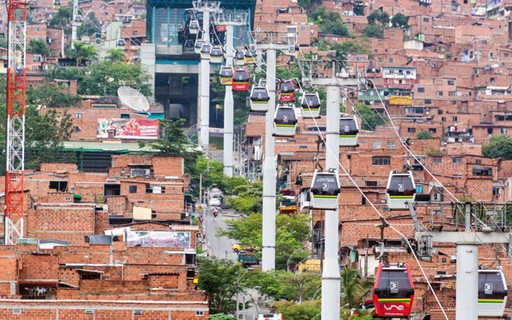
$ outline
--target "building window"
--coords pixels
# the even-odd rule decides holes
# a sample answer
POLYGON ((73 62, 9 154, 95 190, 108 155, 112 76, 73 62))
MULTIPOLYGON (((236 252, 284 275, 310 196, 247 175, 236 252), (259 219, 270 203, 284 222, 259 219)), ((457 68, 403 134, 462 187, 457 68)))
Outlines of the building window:
POLYGON ((426 104, 430 104, 428 105, 432 104, 432 100, 430 99, 425 99, 424 102, 426 104))
MULTIPOLYGON (((448 96, 456 96, 456 91, 448 91, 448 96)), ((453 100, 452 101, 453 103, 453 100)))
POLYGON ((395 142, 393 141, 388 141, 387 144, 387 148, 390 149, 395 149, 395 142))
POLYGON ((508 130, 506 129, 508 128, 501 128, 501 134, 506 134, 508 130))
POLYGON ((444 122, 446 121, 446 117, 441 117, 441 121, 444 122))
POLYGON ((431 133, 436 133, 437 129, 436 131, 436 128, 430 128, 427 130, 431 133))
POLYGON ((393 63, 394 61, 394 59, 393 58, 389 58, 389 63, 393 63))
POLYGON ((456 157, 458 158, 453 158, 452 161, 454 163, 462 163, 462 158, 460 158, 456 157))
POLYGON ((204 316, 204 312, 202 311, 196 311, 196 316, 204 316))
POLYGON ((443 84, 443 80, 436 80, 436 85, 442 85, 443 84))
POLYGON ((137 36, 138 34, 138 30, 134 30, 136 31, 133 31, 133 36, 137 36))
POLYGON ((476 159, 475 162, 475 164, 481 164, 481 159, 476 159))
POLYGON ((389 166, 390 164, 390 157, 388 156, 376 156, 372 157, 372 165, 378 166, 376 165, 385 166, 383 165, 389 166))
POLYGON ((416 132, 416 128, 410 128, 412 127, 408 128, 408 132, 411 133, 412 133, 416 132))
POLYGON ((433 157, 432 161, 434 162, 432 163, 440 163, 442 162, 442 158, 440 157, 433 157))
POLYGON ((423 22, 429 22, 429 18, 428 17, 424 17, 426 18, 423 18, 423 22))
POLYGON ((444 96, 444 92, 442 91, 437 91, 436 94, 438 96, 444 96))
POLYGON ((129 193, 137 193, 137 186, 133 185, 130 185, 129 188, 129 193))
POLYGON ((121 119, 130 119, 130 114, 123 114, 125 113, 121 114, 121 119))
POLYGON ((377 181, 365 181, 365 186, 368 187, 377 187, 377 181))
POLYGON ((420 93, 424 93, 425 92, 425 88, 423 87, 418 87, 417 92, 420 93))
POLYGON ((75 113, 75 118, 77 119, 81 119, 82 117, 82 113, 75 113))
POLYGON ((457 116, 453 116, 452 119, 452 121, 458 121, 458 117, 457 116))
POLYGON ((373 149, 381 149, 382 147, 382 142, 380 141, 374 141, 372 145, 373 149))
POLYGON ((75 126, 75 128, 74 128, 76 133, 77 133, 81 132, 81 128, 79 126, 75 126))
POLYGON ((455 81, 453 80, 448 80, 447 84, 448 82, 448 85, 455 85, 455 81))
MULTIPOLYGON (((383 62, 383 58, 378 58, 378 62, 383 62)), ((376 50, 377 50, 377 49, 376 48, 376 50)))

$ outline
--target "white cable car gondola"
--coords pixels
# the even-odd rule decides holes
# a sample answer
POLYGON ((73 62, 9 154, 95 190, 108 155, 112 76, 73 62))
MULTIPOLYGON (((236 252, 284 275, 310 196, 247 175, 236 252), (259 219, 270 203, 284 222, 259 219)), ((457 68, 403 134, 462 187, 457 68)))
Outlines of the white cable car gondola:
POLYGON ((507 300, 507 292, 508 290, 503 271, 500 269, 495 269, 491 270, 478 270, 478 317, 503 317, 507 300))
POLYGON ((340 117, 339 141, 339 146, 357 146, 357 138, 359 130, 357 122, 355 116, 347 117, 340 117))
POLYGON ((378 317, 385 318, 406 318, 410 315, 414 299, 414 285, 409 267, 408 265, 391 267, 379 264, 378 270, 375 279, 373 291, 373 300, 375 309, 375 313, 378 317))
POLYGON ((245 65, 244 54, 245 53, 241 50, 236 50, 235 53, 234 57, 234 61, 236 66, 241 66, 245 65))
POLYGON ((250 103, 251 111, 258 112, 266 112, 268 109, 268 103, 270 99, 270 97, 267 89, 263 86, 253 86, 251 90, 250 97, 250 103))
POLYGON ((340 189, 339 179, 336 171, 327 171, 329 172, 315 170, 315 171, 311 185, 311 207, 314 209, 335 210, 338 208, 338 204, 340 189))
POLYGON ((193 35, 197 35, 199 32, 200 28, 199 21, 195 19, 189 22, 189 33, 193 35))
POLYGON ((220 83, 222 85, 223 85, 227 86, 232 85, 233 73, 233 68, 230 66, 222 66, 219 73, 220 83))
POLYGON ((295 107, 292 105, 277 105, 276 108, 274 118, 274 122, 275 136, 293 137, 295 135, 297 124, 297 116, 295 111, 295 107))
POLYGON ((408 209, 408 204, 406 203, 411 203, 415 201, 415 197, 416 189, 414 179, 411 171, 403 173, 398 173, 392 170, 389 175, 386 192, 386 198, 388 207, 390 210, 397 209, 408 209))
POLYGON ((198 38, 198 39, 195 40, 194 47, 194 51, 196 54, 200 54, 201 53, 201 49, 203 44, 203 40, 198 38))
POLYGON ((320 110, 321 104, 320 99, 318 93, 304 93, 302 97, 301 102, 302 116, 305 118, 318 118, 320 115, 320 110))
POLYGON ((222 63, 223 57, 223 50, 221 46, 219 45, 215 45, 211 47, 210 54, 210 62, 215 64, 219 64, 222 63))
POLYGON ((203 43, 201 49, 200 56, 201 54, 201 59, 209 59, 210 57, 211 44, 209 43, 203 43))

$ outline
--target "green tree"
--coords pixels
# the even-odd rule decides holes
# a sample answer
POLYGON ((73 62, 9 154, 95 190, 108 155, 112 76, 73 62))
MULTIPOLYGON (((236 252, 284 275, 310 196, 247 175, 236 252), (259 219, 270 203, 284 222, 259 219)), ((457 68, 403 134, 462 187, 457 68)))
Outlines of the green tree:
POLYGON ((49 56, 50 52, 50 48, 49 47, 44 40, 40 39, 30 39, 27 49, 28 52, 36 54, 39 54, 45 57, 49 56))
MULTIPOLYGON (((159 151, 161 155, 177 156, 181 156, 184 158, 185 166, 185 171, 188 173, 194 172, 197 159, 201 156, 202 152, 194 145, 190 144, 186 135, 183 130, 183 126, 185 122, 185 119, 180 119, 175 121, 168 119, 161 119, 159 122, 159 126, 160 138, 155 141, 148 143, 152 148, 159 151)), ((144 141, 139 144, 145 145, 144 141)))
POLYGON ((320 320, 321 310, 321 300, 306 301, 301 304, 297 304, 290 301, 283 300, 272 303, 272 305, 278 312, 282 314, 284 319, 291 320, 320 320))
POLYGON ((404 29, 404 30, 409 28, 408 21, 408 17, 401 13, 398 13, 391 18, 391 23, 393 27, 397 28, 404 29))
POLYGON ((512 159, 512 138, 505 134, 499 134, 501 135, 492 136, 487 143, 482 146, 482 156, 490 158, 500 158, 504 160, 508 160, 512 159))
POLYGON ((377 115, 377 113, 372 109, 365 104, 363 103, 357 103, 355 106, 356 111, 358 114, 362 119, 362 128, 365 130, 369 130, 374 131, 376 127, 376 126, 385 124, 385 122, 381 116, 377 115))
POLYGON ((115 96, 119 87, 124 85, 129 86, 139 91, 145 96, 151 95, 151 90, 148 83, 150 76, 148 72, 143 68, 141 64, 135 63, 113 63, 108 61, 104 61, 100 63, 94 63, 90 68, 88 74, 84 74, 84 78, 79 84, 78 93, 85 95, 103 95, 103 94, 115 96))
POLYGON ((38 169, 42 162, 75 162, 76 160, 73 154, 64 152, 63 146, 63 142, 69 140, 73 127, 73 122, 70 115, 67 112, 61 113, 53 109, 40 113, 35 106, 31 105, 26 107, 26 131, 25 135, 26 143, 26 153, 25 168, 38 169))
POLYGON ((423 130, 417 134, 416 138, 420 140, 425 139, 430 139, 432 138, 432 134, 429 132, 425 130, 423 130))
POLYGON ((252 275, 252 286, 258 286, 261 293, 276 300, 285 300, 300 304, 304 303, 304 302, 321 296, 319 295, 321 284, 321 275, 316 273, 309 272, 295 273, 288 272, 281 270, 272 270, 274 271, 262 272, 257 272, 252 275))
POLYGON ((358 270, 350 268, 345 268, 341 273, 341 302, 342 306, 346 305, 348 309, 353 308, 358 308, 364 300, 366 296, 371 290, 373 283, 367 280, 362 280, 361 275, 358 270))
POLYGON ((52 81, 57 79, 64 80, 78 80, 78 84, 79 88, 85 74, 83 68, 71 67, 63 67, 55 65, 49 65, 49 68, 45 72, 45 76, 46 80, 52 81))
POLYGON ((389 20, 389 15, 385 12, 377 11, 373 11, 367 16, 368 24, 373 25, 379 23, 384 26, 386 26, 389 24, 390 18, 389 20))
POLYGON ((74 48, 69 47, 66 51, 66 57, 77 60, 77 66, 84 66, 86 63, 86 61, 92 61, 98 57, 97 51, 95 47, 81 42, 74 42, 74 48))
POLYGON ((58 108, 77 107, 81 105, 81 99, 79 96, 70 94, 63 88, 59 88, 59 86, 55 83, 47 82, 35 88, 31 87, 27 89, 27 103, 38 106, 42 106, 50 108, 58 108))
POLYGON ((116 63, 126 62, 126 56, 123 49, 119 48, 116 48, 108 50, 105 59, 108 61, 116 63))
POLYGON ((228 314, 234 313, 236 309, 236 302, 233 298, 239 293, 248 286, 250 276, 247 274, 247 270, 229 260, 206 259, 204 258, 199 260, 198 267, 198 288, 204 290, 209 302, 209 309, 211 314, 221 313, 228 314))
POLYGON ((334 12, 328 12, 324 6, 320 6, 308 14, 309 18, 311 22, 316 23, 319 27, 319 32, 324 33, 345 36, 349 36, 349 31, 348 27, 341 19, 338 13, 334 12))
POLYGON ((384 26, 375 24, 368 24, 364 29, 363 31, 364 35, 365 35, 370 38, 383 38, 384 36, 384 26))
POLYGON ((63 30, 66 35, 70 35, 71 34, 71 30, 70 23, 73 19, 73 9, 70 5, 69 7, 60 7, 57 13, 52 18, 49 23, 50 27, 60 28, 64 29, 63 30))
POLYGON ((77 32, 79 37, 86 36, 92 36, 96 33, 101 32, 101 28, 100 26, 101 24, 97 19, 94 12, 89 12, 83 23, 79 27, 77 32))
MULTIPOLYGON (((292 266, 307 257, 309 253, 303 249, 305 240, 308 239, 310 234, 308 225, 309 217, 305 215, 300 214, 292 216, 279 214, 276 218, 276 269, 286 270, 287 265, 292 266)), ((238 241, 243 245, 253 245, 261 248, 262 242, 262 215, 259 213, 255 213, 248 216, 244 219, 231 220, 227 222, 228 228, 222 233, 238 241)))

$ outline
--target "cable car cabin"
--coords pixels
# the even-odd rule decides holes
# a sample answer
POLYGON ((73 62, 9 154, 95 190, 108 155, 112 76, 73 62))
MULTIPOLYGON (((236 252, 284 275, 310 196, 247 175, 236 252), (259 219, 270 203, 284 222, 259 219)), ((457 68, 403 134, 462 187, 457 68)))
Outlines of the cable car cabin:
POLYGON ((340 117, 339 142, 339 146, 357 146, 357 138, 359 130, 357 122, 355 116, 350 117, 340 117))
POLYGON ((256 55, 257 55, 255 51, 253 50, 246 50, 244 56, 244 63, 247 65, 252 65, 256 63, 256 55))
POLYGON ((119 47, 124 47, 126 44, 125 40, 121 38, 116 41, 116 45, 119 47))
POLYGON ((223 57, 223 50, 221 46, 219 45, 215 45, 211 47, 210 54, 210 62, 213 63, 218 64, 222 63, 223 57))
POLYGON ((240 66, 241 66, 245 65, 244 52, 240 50, 236 50, 234 58, 234 61, 235 65, 240 66))
POLYGON ((219 75, 221 85, 223 85, 227 86, 232 85, 233 75, 233 71, 232 67, 228 66, 222 66, 220 70, 219 75))
POLYGON ((389 209, 407 209, 408 207, 407 202, 415 202, 415 196, 416 188, 411 170, 406 173, 397 173, 391 170, 389 177, 387 185, 386 196, 387 204, 389 209))
POLYGON ((250 101, 251 111, 258 112, 266 112, 268 109, 268 103, 270 99, 270 97, 267 89, 263 86, 253 86, 251 90, 250 97, 250 101))
POLYGON ((293 137, 296 131, 297 123, 297 117, 295 111, 294 105, 277 105, 274 117, 274 122, 275 136, 293 137))
POLYGON ((301 104, 302 112, 302 116, 305 118, 318 118, 320 115, 320 110, 321 104, 320 99, 318 93, 305 93, 302 97, 301 104))
POLYGON ((194 50, 194 43, 192 39, 188 39, 184 42, 182 51, 184 55, 190 55, 195 53, 194 50))
POLYGON ((376 316, 384 318, 406 318, 410 315, 414 298, 414 286, 409 267, 406 263, 404 267, 386 267, 381 264, 379 264, 378 270, 375 279, 373 291, 373 299, 376 316))
POLYGON ((200 53, 201 57, 201 59, 209 59, 210 57, 211 44, 209 43, 205 43, 203 42, 200 53))
POLYGON ((311 185, 311 206, 313 209, 336 210, 338 207, 338 200, 340 192, 340 186, 338 176, 336 171, 328 172, 318 172, 316 169, 315 171, 311 185))
POLYGON ((203 44, 203 41, 200 39, 196 39, 194 45, 194 51, 196 54, 200 54, 201 53, 201 49, 203 44))
POLYGON ((492 270, 478 270, 478 317, 503 317, 506 303, 507 301, 507 290, 508 290, 503 271, 500 269, 496 269, 492 270))
POLYGON ((247 68, 236 68, 234 72, 233 73, 232 86, 232 90, 235 91, 247 91, 249 88, 250 79, 249 72, 247 68))
POLYGON ((279 82, 278 88, 279 96, 279 101, 282 102, 293 102, 294 100, 294 90, 295 92, 293 81, 291 80, 284 80, 286 81, 279 82))
POLYGON ((197 35, 199 32, 200 28, 199 21, 194 19, 189 22, 189 33, 193 35, 197 35))

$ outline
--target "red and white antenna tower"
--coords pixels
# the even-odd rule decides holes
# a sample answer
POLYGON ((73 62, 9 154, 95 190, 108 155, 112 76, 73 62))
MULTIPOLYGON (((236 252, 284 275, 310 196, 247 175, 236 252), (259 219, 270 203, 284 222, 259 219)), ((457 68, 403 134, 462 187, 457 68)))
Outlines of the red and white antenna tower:
POLYGON ((25 129, 26 83, 26 29, 28 0, 8 0, 8 58, 7 81, 7 114, 6 125, 7 129, 6 146, 5 204, 5 245, 12 245, 17 243, 19 238, 23 238, 24 218, 24 177, 25 129))

